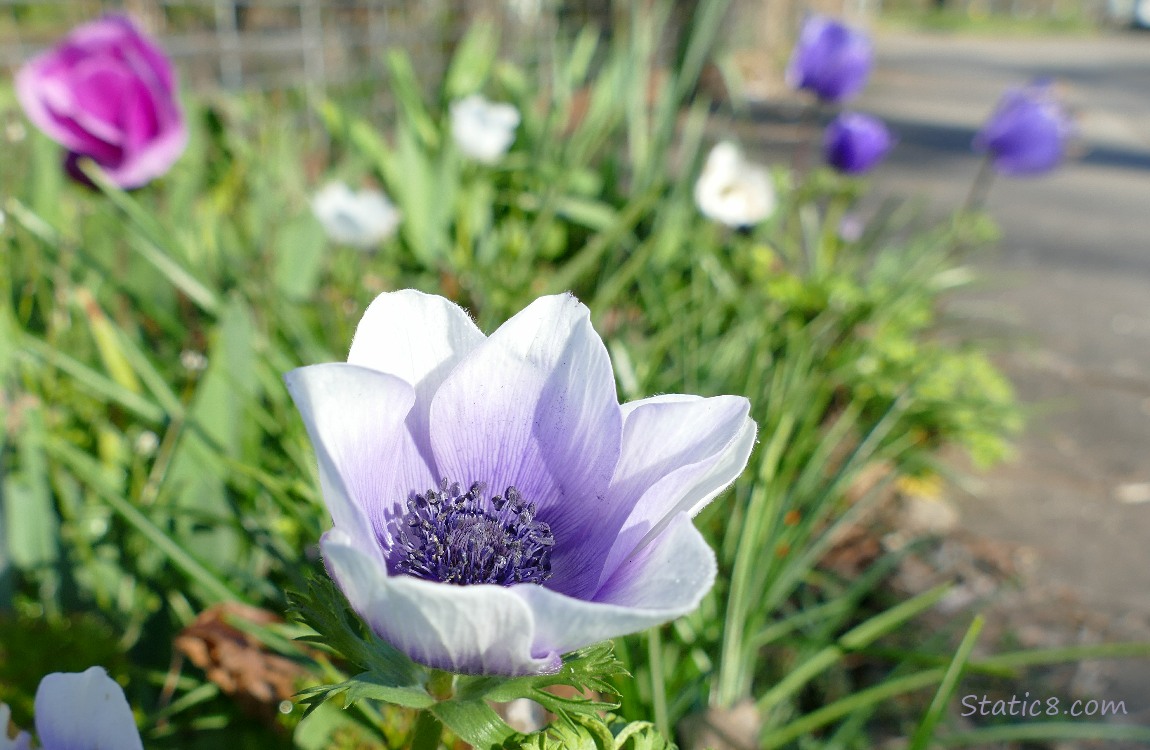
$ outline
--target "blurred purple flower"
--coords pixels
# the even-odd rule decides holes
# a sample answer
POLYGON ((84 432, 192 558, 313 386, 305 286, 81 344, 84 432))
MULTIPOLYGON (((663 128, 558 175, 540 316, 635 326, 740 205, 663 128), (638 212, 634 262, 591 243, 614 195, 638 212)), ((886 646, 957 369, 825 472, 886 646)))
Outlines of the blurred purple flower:
POLYGON ((173 69, 162 51, 125 16, 111 15, 75 28, 57 46, 29 60, 16 74, 16 93, 29 119, 43 132, 69 150, 69 172, 83 180, 75 166, 79 157, 89 157, 101 166, 112 182, 123 188, 136 188, 165 173, 182 153, 188 140, 183 116, 177 101, 173 69))
POLYGON ((894 139, 881 119, 861 113, 845 112, 839 115, 827 126, 824 136, 824 156, 827 163, 835 169, 846 174, 861 174, 871 169, 882 160, 894 145, 894 139))
MULTIPOLYGON (((35 724, 41 750, 142 750, 142 743, 129 705, 120 686, 100 667, 92 667, 82 673, 52 673, 41 679, 34 701, 35 724)), ((11 740, 7 735, 9 712, 7 707, 0 703, 0 750, 31 750, 31 737, 24 731, 11 740)))
POLYGON ((607 349, 591 325, 588 309, 569 294, 539 298, 486 337, 461 308, 442 297, 406 290, 377 296, 358 325, 347 361, 294 369, 285 378, 317 453, 322 494, 334 521, 320 542, 327 568, 349 601, 377 635, 422 664, 456 673, 518 675, 556 671, 563 653, 668 621, 693 610, 713 583, 716 567, 713 553, 689 519, 743 472, 757 432, 745 397, 663 395, 619 405, 607 349))
POLYGON ((1074 131, 1068 111, 1055 97, 1050 81, 1035 81, 1025 86, 1009 89, 1001 98, 993 114, 974 138, 973 147, 977 152, 988 153, 995 171, 1007 176, 1025 176, 1042 174, 1055 168, 1063 159, 1066 143, 1074 131))
POLYGON ((787 83, 793 88, 812 91, 821 100, 829 102, 843 102, 856 96, 865 85, 873 63, 873 50, 868 36, 863 32, 821 15, 810 15, 805 20, 786 72, 787 83))

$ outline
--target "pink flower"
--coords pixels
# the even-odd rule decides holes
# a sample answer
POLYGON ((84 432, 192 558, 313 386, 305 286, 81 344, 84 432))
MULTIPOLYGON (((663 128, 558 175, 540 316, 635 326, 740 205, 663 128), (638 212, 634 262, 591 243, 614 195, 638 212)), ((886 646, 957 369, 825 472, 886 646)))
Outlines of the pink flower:
POLYGON ((55 47, 33 58, 16 73, 16 94, 29 119, 43 132, 69 150, 68 169, 76 176, 76 160, 87 156, 100 165, 113 183, 124 188, 136 188, 167 172, 183 152, 187 141, 184 119, 175 95, 175 79, 169 59, 126 16, 112 15, 77 27, 55 47))

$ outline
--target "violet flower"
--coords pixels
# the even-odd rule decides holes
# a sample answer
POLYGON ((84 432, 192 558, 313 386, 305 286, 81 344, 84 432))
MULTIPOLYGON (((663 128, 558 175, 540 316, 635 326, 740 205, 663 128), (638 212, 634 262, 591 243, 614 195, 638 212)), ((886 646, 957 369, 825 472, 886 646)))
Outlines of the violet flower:
POLYGON ((786 71, 786 82, 793 88, 812 91, 820 100, 828 102, 843 102, 856 96, 865 85, 873 63, 873 50, 868 36, 863 32, 821 15, 809 15, 804 22, 796 45, 786 71))
POLYGON ((994 112, 974 138, 973 146, 976 151, 988 154, 995 172, 1009 176, 1025 176, 1038 175, 1054 169, 1063 159, 1066 143, 1073 131, 1072 122, 1067 111, 1056 98, 1049 81, 1035 81, 1025 86, 1009 89, 1001 98, 994 112))
POLYGON ((161 50, 124 15, 111 15, 75 28, 57 46, 33 58, 18 71, 15 82, 17 96, 29 119, 43 132, 69 150, 69 171, 83 179, 74 164, 81 157, 89 157, 99 164, 113 183, 123 188, 136 188, 167 172, 185 149, 187 136, 184 119, 176 98, 175 77, 170 63, 161 50))
POLYGON ((508 151, 515 138, 520 119, 519 111, 511 104, 490 102, 481 95, 473 94, 450 104, 451 127, 453 139, 460 150, 469 157, 486 164, 494 164, 508 151))
POLYGON ((764 167, 746 161, 738 147, 733 142, 723 141, 714 146, 708 156, 694 189, 694 197, 697 205, 705 217, 731 227, 750 227, 772 216, 777 208, 777 198, 770 174, 764 167))
POLYGON ((347 362, 315 365, 291 371, 285 378, 317 453, 322 494, 334 521, 320 545, 330 575, 374 632, 419 663, 455 673, 517 675, 553 672, 561 666, 561 653, 663 623, 693 610, 713 583, 716 567, 713 553, 689 519, 741 474, 753 446, 756 429, 744 397, 663 395, 619 405, 608 351, 590 324, 589 310, 570 295, 542 296, 485 338, 462 308, 441 297, 408 290, 377 296, 358 325, 347 362))
POLYGON ((824 134, 824 156, 827 163, 839 172, 850 174, 860 174, 870 170, 882 160, 894 145, 894 139, 881 119, 861 113, 845 112, 838 115, 827 127, 824 134))
MULTIPOLYGON (((41 679, 34 701, 35 724, 41 750, 142 750, 142 744, 131 710, 119 685, 100 667, 92 667, 81 673, 52 673, 41 679)), ((31 750, 31 739, 26 732, 20 732, 13 740, 6 736, 10 710, 0 703, 0 750, 31 750)))

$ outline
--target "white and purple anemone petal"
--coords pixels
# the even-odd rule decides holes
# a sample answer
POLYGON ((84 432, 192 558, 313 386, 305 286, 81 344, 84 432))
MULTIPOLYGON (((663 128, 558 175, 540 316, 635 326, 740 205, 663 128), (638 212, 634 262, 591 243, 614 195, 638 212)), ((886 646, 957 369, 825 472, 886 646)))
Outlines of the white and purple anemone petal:
POLYGON ((388 520, 410 495, 438 484, 433 473, 422 458, 404 422, 416 399, 412 385, 392 375, 350 364, 330 363, 296 369, 286 375, 287 386, 302 416, 317 455, 322 493, 336 528, 342 529, 366 550, 382 558, 379 540, 388 520))
POLYGON ((603 520, 614 515, 606 492, 620 452, 621 419, 608 352, 590 322, 589 311, 571 295, 541 297, 505 323, 450 373, 432 402, 431 437, 437 467, 446 478, 463 483, 485 482, 493 494, 512 486, 538 507, 539 516, 549 523, 556 539, 550 587, 575 596, 592 594, 595 578, 582 572, 602 565, 612 534, 603 532, 603 520))
POLYGON ((753 447, 756 431, 755 423, 749 417, 749 403, 745 398, 732 396, 705 398, 690 395, 668 394, 625 404, 620 407, 625 419, 622 451, 609 492, 618 506, 629 509, 628 517, 620 526, 601 575, 603 581, 614 572, 620 561, 661 533, 671 518, 683 512, 692 517, 740 475, 753 447))
POLYGON ((356 329, 348 357, 348 363, 374 369, 400 378, 413 386, 417 399, 407 418, 407 425, 426 462, 432 466, 433 458, 430 442, 430 413, 432 399, 445 379, 462 360, 487 339, 464 310, 444 298, 413 290, 404 290, 378 296, 368 307, 356 329))
POLYGON ((363 551, 340 529, 331 529, 320 542, 324 558, 334 578, 356 610, 376 634, 420 663, 439 669, 466 674, 526 675, 557 671, 561 664, 558 652, 541 650, 536 646, 536 627, 531 607, 510 588, 496 585, 457 586, 406 576, 389 576, 384 566, 363 551))
POLYGON ((55 673, 44 676, 38 688, 34 703, 36 729, 42 750, 142 750, 142 743, 130 708, 120 686, 101 667, 92 667, 81 673, 55 673))
POLYGON ((607 349, 591 325, 589 311, 570 294, 540 298, 485 338, 458 306, 437 297, 406 291, 381 295, 368 310, 355 335, 348 364, 315 365, 288 373, 287 382, 317 451, 323 494, 335 524, 320 543, 329 573, 375 633, 422 664, 459 673, 521 675, 558 670, 560 653, 665 622, 692 610, 714 582, 715 557, 689 520, 744 469, 756 435, 747 400, 736 397, 661 396, 619 406, 607 349))
POLYGON ((563 653, 608 639, 640 631, 669 621, 693 611, 713 584, 717 572, 714 554, 684 512, 672 519, 662 535, 623 563, 592 601, 570 597, 541 586, 518 585, 510 589, 529 603, 535 619, 535 642, 542 647, 563 653))

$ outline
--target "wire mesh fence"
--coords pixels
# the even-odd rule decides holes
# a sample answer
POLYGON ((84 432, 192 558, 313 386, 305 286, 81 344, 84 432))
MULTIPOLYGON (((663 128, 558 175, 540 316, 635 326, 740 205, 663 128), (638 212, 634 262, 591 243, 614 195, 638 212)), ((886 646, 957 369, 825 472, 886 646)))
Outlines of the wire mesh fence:
POLYGON ((109 12, 127 12, 158 39, 176 63, 186 84, 197 89, 218 87, 230 90, 270 90, 301 85, 327 86, 372 79, 380 74, 382 52, 397 45, 411 54, 417 70, 430 77, 441 71, 448 55, 467 25, 481 18, 500 27, 505 48, 521 58, 544 54, 565 7, 538 0, 39 0, 35 2, 0 0, 0 66, 10 71, 36 51, 52 43, 71 26, 109 12))

